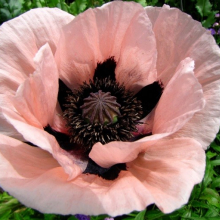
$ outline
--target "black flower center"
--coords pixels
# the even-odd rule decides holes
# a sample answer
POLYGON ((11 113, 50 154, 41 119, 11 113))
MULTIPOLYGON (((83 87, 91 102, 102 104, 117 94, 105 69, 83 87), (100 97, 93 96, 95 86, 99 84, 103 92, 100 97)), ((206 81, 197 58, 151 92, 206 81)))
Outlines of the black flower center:
MULTIPOLYGON (((114 141, 128 141, 133 137, 132 133, 137 131, 136 126, 141 118, 142 114, 143 114, 141 102, 137 99, 131 91, 127 91, 123 85, 120 85, 109 77, 107 78, 91 81, 80 86, 80 88, 74 91, 69 91, 61 105, 63 110, 63 116, 66 121, 70 136, 70 141, 82 147, 83 151, 88 154, 95 143, 100 142, 104 144, 114 141)), ((64 85, 61 81, 60 85, 63 89, 64 85)))
MULTIPOLYGON (((99 166, 87 156, 95 143, 100 142, 104 144, 114 141, 131 141, 139 138, 137 137, 133 138, 133 133, 138 131, 136 127, 140 120, 141 119, 151 112, 157 103, 162 93, 162 85, 158 82, 148 85, 142 89, 136 94, 128 90, 126 90, 124 85, 120 85, 116 80, 115 73, 116 63, 113 56, 102 63, 98 63, 94 75, 93 80, 90 80, 89 83, 85 82, 75 90, 71 90, 59 79, 59 86, 58 101, 63 112, 63 116, 66 121, 66 125, 69 131, 69 135, 59 133, 48 127, 46 129, 48 132, 54 135, 62 148, 72 153, 76 154, 81 158, 88 160, 88 165, 84 173, 96 174, 106 179, 116 179, 121 169, 122 170, 126 170, 126 164, 117 164, 110 168, 106 169, 99 166)), ((141 133, 140 137, 144 137, 141 133)))

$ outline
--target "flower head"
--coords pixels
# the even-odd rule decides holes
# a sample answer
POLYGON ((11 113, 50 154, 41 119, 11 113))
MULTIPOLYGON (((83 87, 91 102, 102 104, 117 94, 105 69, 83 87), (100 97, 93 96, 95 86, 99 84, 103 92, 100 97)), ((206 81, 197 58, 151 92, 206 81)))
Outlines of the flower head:
POLYGON ((218 35, 219 35, 220 30, 219 19, 219 13, 214 16, 217 18, 218 18, 216 22, 211 26, 213 27, 209 29, 212 35, 216 37, 218 35))
POLYGON ((76 214, 75 217, 79 220, 90 220, 89 216, 78 214, 76 214))
POLYGON ((216 33, 215 29, 211 28, 209 30, 212 35, 215 35, 216 33))
POLYGON ((0 186, 28 206, 47 213, 96 215, 104 213, 113 216, 124 214, 136 210, 142 210, 153 202, 165 213, 171 212, 187 202, 193 186, 202 180, 205 167, 205 150, 216 135, 220 123, 219 97, 220 87, 220 51, 209 31, 203 28, 201 24, 179 10, 165 5, 161 8, 148 7, 144 8, 137 3, 116 1, 95 9, 90 9, 76 17, 70 15, 60 10, 44 8, 32 10, 0 26, 0 97, 1 105, 0 118, 1 122, 0 155, 0 186))

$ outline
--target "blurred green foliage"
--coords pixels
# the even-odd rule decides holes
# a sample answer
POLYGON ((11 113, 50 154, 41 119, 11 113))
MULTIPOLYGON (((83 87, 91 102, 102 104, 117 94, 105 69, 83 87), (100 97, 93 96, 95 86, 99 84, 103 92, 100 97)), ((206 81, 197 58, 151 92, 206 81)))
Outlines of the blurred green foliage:
MULTIPOLYGON (((105 3, 110 2, 110 0, 73 0, 75 1, 69 0, 0 0, 0 24, 21 14, 33 8, 44 7, 57 7, 71 14, 76 15, 84 11, 89 8, 103 5, 105 3)), ((211 28, 216 21, 215 13, 219 13, 220 7, 220 0, 132 0, 139 3, 143 6, 161 6, 166 3, 172 7, 176 7, 185 12, 189 14, 196 20, 200 21, 205 28, 211 28)), ((218 44, 220 43, 220 35, 216 35, 215 38, 218 44)), ((132 1, 128 0, 126 1, 132 1)))
MULTIPOLYGON (((25 12, 33 8, 44 7, 57 7, 74 15, 76 15, 91 7, 95 7, 100 6, 105 3, 111 0, 77 0, 73 1, 69 0, 13 0, 0 0, 0 23, 1 23, 17 16, 20 14, 25 12)), ((215 21, 215 14, 219 11, 220 7, 220 0, 133 0, 139 3, 144 6, 161 6, 166 3, 172 7, 176 7, 189 14, 195 19, 202 22, 203 26, 207 28, 211 26, 215 21)))
MULTIPOLYGON (((118 220, 122 219, 127 220, 152 220, 156 219, 163 220, 220 220, 220 132, 207 151, 207 163, 205 176, 203 182, 195 186, 188 204, 170 214, 164 214, 154 205, 150 206, 145 210, 141 212, 134 212, 130 214, 114 218, 118 220)), ((76 0, 74 1, 68 0, 0 0, 0 24, 21 14, 33 8, 42 7, 57 7, 74 15, 76 15, 91 7, 96 7, 110 1, 106 0, 76 0)), ((205 28, 210 28, 216 20, 215 14, 219 13, 220 5, 220 0, 139 0, 134 0, 144 6, 161 6, 166 3, 172 7, 176 7, 189 14, 195 19, 201 22, 205 28)), ((0 195, 0 220, 76 220, 76 216, 63 216, 51 214, 43 214, 22 205, 14 198, 5 192, 0 195)), ((90 216, 91 220, 101 220, 108 216, 101 215, 103 216, 90 216)), ((220 41, 219 36, 216 39, 220 41)))
POLYGON ((22 7, 22 0, 0 0, 0 24, 21 14, 22 12, 23 14, 22 7))

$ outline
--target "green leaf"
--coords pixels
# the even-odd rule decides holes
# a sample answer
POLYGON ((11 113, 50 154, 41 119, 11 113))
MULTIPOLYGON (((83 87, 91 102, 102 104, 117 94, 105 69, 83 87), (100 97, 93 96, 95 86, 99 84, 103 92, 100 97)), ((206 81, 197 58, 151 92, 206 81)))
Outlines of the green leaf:
POLYGON ((207 204, 203 201, 194 201, 191 203, 192 207, 199 208, 212 209, 210 210, 215 211, 215 209, 211 208, 213 207, 207 204))
POLYGON ((220 198, 219 193, 215 190, 210 188, 206 188, 203 192, 200 198, 200 199, 205 200, 210 204, 220 209, 220 198))
POLYGON ((182 215, 182 217, 186 218, 191 217, 192 213, 191 210, 186 210, 182 215))
POLYGON ((216 137, 216 139, 219 143, 220 141, 220 131, 219 131, 216 137))
POLYGON ((139 212, 136 216, 134 220, 144 220, 145 218, 144 219, 146 212, 146 210, 142 210, 144 211, 139 212))
POLYGON ((159 210, 148 210, 147 209, 146 214, 145 216, 147 220, 151 220, 160 219, 162 217, 166 215, 159 210))
POLYGON ((204 178, 202 184, 202 190, 206 188, 212 181, 214 173, 213 166, 212 166, 210 161, 207 156, 206 163, 206 169, 204 178))
POLYGON ((93 220, 102 220, 106 218, 107 217, 109 216, 105 215, 100 215, 98 216, 90 216, 90 219, 93 220))
POLYGON ((17 220, 23 220, 22 216, 18 213, 14 213, 14 219, 17 220))
POLYGON ((216 19, 215 16, 216 12, 212 12, 214 11, 210 12, 210 13, 207 18, 206 20, 202 21, 202 23, 203 27, 208 28, 212 26, 216 19))
POLYGON ((0 24, 8 20, 17 16, 22 13, 22 0, 0 0, 0 24))
POLYGON ((217 160, 212 160, 211 163, 213 166, 219 166, 220 164, 220 159, 215 159, 217 160))
POLYGON ((71 3, 69 8, 69 12, 74 15, 77 15, 85 10, 87 5, 87 0, 75 0, 75 1, 71 3))
POLYGON ((146 0, 125 0, 128 1, 132 1, 136 2, 140 4, 144 7, 148 5, 146 0))
POLYGON ((196 8, 201 16, 202 17, 207 16, 211 13, 212 5, 209 0, 197 0, 196 8))
POLYGON ((216 177, 218 178, 214 179, 211 185, 212 189, 213 188, 219 187, 220 189, 220 177, 216 177))
POLYGON ((6 212, 0 213, 0 220, 4 220, 9 219, 9 218, 11 215, 11 211, 9 210, 4 211, 6 212))
POLYGON ((58 2, 57 7, 64 11, 69 12, 69 7, 65 2, 64 0, 59 0, 59 4, 58 2))
POLYGON ((69 220, 79 220, 74 216, 72 216, 67 219, 69 220))
POLYGON ((206 153, 206 156, 210 159, 216 156, 217 154, 217 153, 209 151, 206 153))
POLYGON ((205 213, 204 217, 217 217, 217 215, 219 219, 220 218, 219 209, 218 209, 215 207, 211 205, 211 208, 205 213))
POLYGON ((219 220, 219 217, 207 217, 209 218, 203 217, 188 217, 187 220, 191 220, 189 219, 194 220, 219 220))
POLYGON ((136 0, 134 1, 140 4, 144 7, 148 5, 147 4, 146 0, 136 0))
POLYGON ((9 10, 5 9, 6 8, 1 8, 0 11, 0 22, 2 23, 12 18, 12 16, 9 10))
POLYGON ((219 194, 218 193, 215 189, 207 188, 203 191, 203 195, 208 194, 206 195, 211 195, 213 197, 217 199, 219 198, 219 194))
POLYGON ((27 208, 18 202, 18 200, 9 195, 6 192, 0 193, 0 220, 13 219, 11 220, 15 219, 16 220, 20 218, 21 216, 21 215, 17 213, 21 213, 24 212, 28 209, 27 208))
POLYGON ((153 0, 149 1, 147 0, 146 3, 146 5, 151 6, 155 6, 158 2, 158 0, 153 0))
POLYGON ((220 153, 220 146, 214 142, 210 145, 211 148, 220 153))

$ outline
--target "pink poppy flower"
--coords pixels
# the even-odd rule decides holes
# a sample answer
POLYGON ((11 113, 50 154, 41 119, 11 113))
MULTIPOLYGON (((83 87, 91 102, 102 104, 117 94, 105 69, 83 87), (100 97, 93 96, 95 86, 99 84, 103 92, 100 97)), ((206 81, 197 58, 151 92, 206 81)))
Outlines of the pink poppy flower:
POLYGON ((144 8, 137 3, 116 1, 95 9, 90 9, 76 17, 57 9, 42 8, 32 10, 0 26, 0 98, 1 104, 0 129, 0 186, 27 206, 46 213, 95 215, 106 213, 112 216, 120 215, 135 210, 142 210, 154 202, 165 213, 169 213, 187 203, 193 186, 202 180, 205 167, 205 150, 217 133, 220 122, 220 51, 209 31, 203 28, 201 24, 179 10, 165 5, 161 8, 148 7, 144 8))

